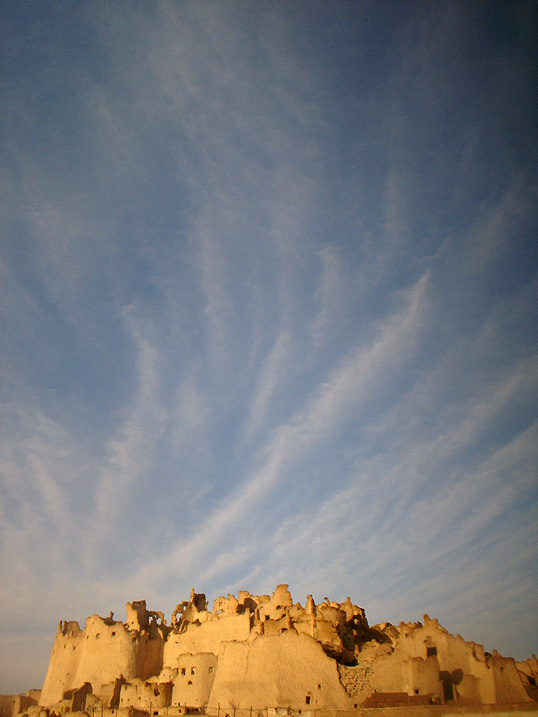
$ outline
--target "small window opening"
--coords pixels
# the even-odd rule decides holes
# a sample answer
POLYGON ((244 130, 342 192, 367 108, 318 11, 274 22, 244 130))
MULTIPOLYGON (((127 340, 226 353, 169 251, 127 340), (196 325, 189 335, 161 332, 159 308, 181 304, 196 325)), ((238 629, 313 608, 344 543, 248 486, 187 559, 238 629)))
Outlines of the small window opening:
POLYGON ((418 695, 419 693, 419 689, 415 689, 414 691, 415 695, 418 695))
POLYGON ((208 672, 211 673, 212 673, 214 668, 211 665, 208 669, 208 672))
POLYGON ((310 705, 311 696, 309 695, 307 695, 305 699, 305 701, 306 705, 310 705))
POLYGON ((446 678, 443 682, 443 690, 444 698, 445 702, 454 700, 454 691, 452 683, 446 678))
POLYGON ((181 669, 181 675, 185 675, 186 673, 186 668, 184 667, 182 668, 181 669))
POLYGON ((192 685, 192 681, 190 679, 188 682, 188 685, 192 685))
POLYGON ((111 635, 114 636, 116 635, 116 632, 114 631, 112 631, 111 635))
POLYGON ((195 673, 195 668, 193 667, 191 667, 191 675, 194 675, 195 673))
POLYGON ((322 688, 321 684, 318 684, 318 690, 321 690, 322 688))
POLYGON ((96 639, 99 639, 100 637, 100 633, 97 633, 96 635, 96 639))
POLYGON ((427 649, 427 657, 434 656, 438 655, 437 654, 437 648, 434 646, 428 646, 427 649))
POLYGON ((159 689, 157 688, 154 689, 154 694, 155 696, 159 696, 160 692, 159 694, 159 689))

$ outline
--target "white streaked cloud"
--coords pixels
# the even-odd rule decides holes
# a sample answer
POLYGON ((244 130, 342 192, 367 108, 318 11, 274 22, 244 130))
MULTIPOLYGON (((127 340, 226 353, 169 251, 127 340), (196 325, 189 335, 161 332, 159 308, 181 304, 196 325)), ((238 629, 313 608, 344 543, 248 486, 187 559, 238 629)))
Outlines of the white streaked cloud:
POLYGON ((289 374, 290 349, 290 336, 283 331, 278 336, 273 349, 266 358, 260 374, 259 383, 254 392, 249 414, 246 419, 244 431, 245 436, 240 445, 242 445, 251 437, 256 435, 267 423, 267 415, 271 406, 271 401, 280 381, 289 374))
POLYGON ((298 462, 315 447, 329 440, 357 412, 374 382, 382 383, 380 376, 387 380, 391 371, 405 358, 420 326, 427 280, 424 276, 405 296, 403 308, 381 326, 372 346, 358 349, 330 374, 327 380, 316 389, 314 396, 308 398, 305 407, 274 431, 273 437, 261 452, 261 467, 239 484, 228 499, 207 517, 188 541, 180 543, 170 556, 143 568, 143 572, 156 576, 171 571, 175 565, 179 571, 194 564, 206 564, 212 557, 214 546, 228 537, 232 526, 250 522, 248 516, 261 507, 267 495, 286 479, 288 466, 298 462))

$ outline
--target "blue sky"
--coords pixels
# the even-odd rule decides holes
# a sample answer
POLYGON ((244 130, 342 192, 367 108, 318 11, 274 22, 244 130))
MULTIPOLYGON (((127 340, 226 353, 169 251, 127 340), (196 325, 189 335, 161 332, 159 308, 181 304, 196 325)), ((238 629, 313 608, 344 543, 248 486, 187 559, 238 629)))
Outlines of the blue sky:
POLYGON ((522 660, 538 649, 537 199, 536 2, 123 2, 4 2, 0 5, 1 85, 1 533, 1 693, 41 687, 58 621, 113 611, 122 619, 126 600, 147 599, 150 609, 170 611, 195 588, 211 598, 241 589, 260 594, 288 582, 295 600, 352 597, 372 622, 420 620, 426 611, 453 632, 522 660))

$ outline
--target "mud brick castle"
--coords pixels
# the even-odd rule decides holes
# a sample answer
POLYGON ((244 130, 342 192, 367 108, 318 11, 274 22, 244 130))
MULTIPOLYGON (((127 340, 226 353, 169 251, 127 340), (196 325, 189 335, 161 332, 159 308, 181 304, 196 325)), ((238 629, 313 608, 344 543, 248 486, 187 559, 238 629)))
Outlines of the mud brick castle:
POLYGON ((482 646, 450 634, 426 614, 422 622, 369 626, 364 610, 349 599, 342 603, 327 599, 317 605, 309 595, 304 606, 293 601, 287 585, 282 584, 270 595, 252 595, 246 591, 216 599, 210 611, 204 594, 191 593, 190 599, 176 606, 168 626, 163 613, 147 610, 145 601, 127 603, 127 621, 95 615, 88 618, 83 630, 76 621, 60 621, 43 689, 29 703, 19 705, 19 712, 42 714, 118 709, 145 712, 150 715, 193 709, 220 716, 238 710, 270 710, 302 711, 433 704, 492 705, 535 703, 537 695, 538 663, 535 656, 524 662, 485 652, 482 646))

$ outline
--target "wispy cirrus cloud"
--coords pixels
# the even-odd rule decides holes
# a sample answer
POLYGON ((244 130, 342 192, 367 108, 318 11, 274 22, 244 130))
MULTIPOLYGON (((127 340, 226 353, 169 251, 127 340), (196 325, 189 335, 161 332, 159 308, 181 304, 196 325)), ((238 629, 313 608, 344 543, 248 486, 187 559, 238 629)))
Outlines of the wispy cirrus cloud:
MULTIPOLYGON (((237 486, 229 497, 218 506, 196 530, 194 536, 186 542, 182 540, 174 551, 166 558, 144 568, 143 573, 149 572, 154 576, 169 572, 173 565, 180 569, 191 569, 194 564, 206 564, 212 559, 213 545, 233 538, 232 526, 251 524, 252 517, 279 483, 288 481, 290 467, 300 461, 321 443, 330 443, 332 437, 352 418, 356 418, 360 404, 364 401, 371 386, 382 375, 385 382, 390 376, 390 371, 399 370, 400 364, 416 338, 421 323, 428 277, 424 277, 403 298, 403 307, 381 326, 372 346, 359 348, 331 372, 328 378, 317 386, 303 408, 290 418, 287 422, 276 427, 270 440, 255 461, 261 463, 260 468, 247 475, 245 481, 237 486)), ((244 550, 238 553, 243 558, 244 550)))

